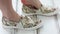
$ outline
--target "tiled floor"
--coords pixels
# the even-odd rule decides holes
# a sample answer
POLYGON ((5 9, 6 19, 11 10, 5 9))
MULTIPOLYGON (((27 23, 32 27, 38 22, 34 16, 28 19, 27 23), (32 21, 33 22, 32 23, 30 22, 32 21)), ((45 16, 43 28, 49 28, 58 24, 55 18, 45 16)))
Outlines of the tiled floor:
MULTIPOLYGON (((40 16, 40 18, 44 24, 43 23, 43 27, 42 27, 38 30, 38 34, 59 34, 59 29, 57 23, 58 23, 60 23, 60 15, 57 16, 58 18, 58 22, 57 21, 56 16, 48 17, 44 16, 40 16)), ((17 0, 16 2, 16 0, 13 0, 13 6, 16 12, 16 9, 17 11, 17 12, 19 15, 23 13, 20 12, 22 12, 21 7, 22 9, 21 5, 22 7, 21 0, 18 0, 18 1, 18 5, 16 5, 17 0), (15 8, 17 7, 17 9, 15 8)), ((2 28, 2 24, 1 19, 2 21, 2 14, 0 10, 0 33, 3 34, 11 34, 13 33, 9 32, 2 28)), ((17 32, 14 33, 17 34, 37 34, 37 31, 36 30, 32 31, 24 31, 20 30, 17 32)), ((43 2, 44 0, 41 1, 43 2)), ((47 1, 48 0, 46 0, 46 1, 47 1)))

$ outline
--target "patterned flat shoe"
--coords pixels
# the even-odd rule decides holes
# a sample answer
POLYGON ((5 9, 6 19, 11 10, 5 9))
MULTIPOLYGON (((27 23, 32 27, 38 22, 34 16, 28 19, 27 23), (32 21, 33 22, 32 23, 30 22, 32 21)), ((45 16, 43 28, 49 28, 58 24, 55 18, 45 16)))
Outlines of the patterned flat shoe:
POLYGON ((50 16, 51 15, 55 15, 57 12, 57 8, 46 7, 42 6, 41 8, 36 10, 34 9, 32 9, 24 5, 23 4, 23 8, 22 9, 24 14, 35 14, 46 15, 50 16))
POLYGON ((33 16, 25 16, 18 22, 10 21, 3 17, 2 20, 2 22, 4 26, 4 28, 8 28, 6 27, 10 28, 14 28, 23 29, 24 31, 24 29, 28 30, 32 29, 36 29, 40 27, 41 27, 41 20, 39 19, 37 19, 36 15, 31 15, 33 16))

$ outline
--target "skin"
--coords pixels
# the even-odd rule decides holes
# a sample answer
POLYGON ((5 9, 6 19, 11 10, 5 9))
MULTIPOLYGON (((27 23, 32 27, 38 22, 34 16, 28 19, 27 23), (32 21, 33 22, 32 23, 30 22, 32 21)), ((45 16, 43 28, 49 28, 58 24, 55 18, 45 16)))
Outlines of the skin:
MULTIPOLYGON (((2 10, 2 15, 7 18, 8 20, 19 21, 20 18, 22 17, 18 15, 18 14, 14 11, 14 9, 12 8, 12 0, 0 0, 0 8, 2 10)), ((24 5, 29 6, 29 5, 34 6, 34 7, 39 8, 41 7, 41 3, 39 2, 39 0, 25 0, 25 1, 24 0, 21 0, 24 5), (26 1, 26 2, 25 2, 26 1)))
POLYGON ((19 21, 20 17, 14 10, 12 7, 12 0, 0 0, 0 8, 2 11, 2 15, 8 19, 9 20, 15 21, 19 21), (16 16, 17 16, 17 17, 16 18, 16 16))
POLYGON ((40 1, 38 0, 21 0, 23 4, 29 7, 30 6, 32 6, 38 9, 42 6, 40 1))

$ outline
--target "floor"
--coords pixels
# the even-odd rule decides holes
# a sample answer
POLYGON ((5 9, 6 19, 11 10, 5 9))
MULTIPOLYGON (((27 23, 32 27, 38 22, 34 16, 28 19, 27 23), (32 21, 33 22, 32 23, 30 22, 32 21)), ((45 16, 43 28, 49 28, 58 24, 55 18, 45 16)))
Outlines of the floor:
MULTIPOLYGON (((1 34, 60 34, 60 31, 59 31, 60 29, 59 29, 60 27, 59 26, 60 26, 60 12, 58 12, 58 14, 56 16, 51 16, 52 17, 40 16, 40 19, 42 20, 43 23, 44 23, 42 28, 42 27, 38 29, 38 33, 37 30, 31 30, 31 31, 20 30, 18 32, 11 32, 11 31, 7 31, 2 27, 2 14, 0 9, 0 32, 1 34)), ((22 8, 21 0, 12 0, 13 3, 13 7, 15 11, 20 15, 20 14, 23 14, 21 13, 23 11, 21 9, 22 8)), ((60 0, 54 0, 56 7, 60 8, 59 4, 60 2, 59 2, 60 0)), ((51 0, 49 0, 48 1, 46 0, 46 4, 44 0, 41 0, 42 4, 47 5, 47 3, 49 3, 49 2, 52 3, 52 1, 51 0), (43 2, 44 2, 44 3, 43 2), (45 4, 44 3, 45 3, 45 4)), ((52 6, 52 4, 48 4, 48 7, 50 5, 52 6)))

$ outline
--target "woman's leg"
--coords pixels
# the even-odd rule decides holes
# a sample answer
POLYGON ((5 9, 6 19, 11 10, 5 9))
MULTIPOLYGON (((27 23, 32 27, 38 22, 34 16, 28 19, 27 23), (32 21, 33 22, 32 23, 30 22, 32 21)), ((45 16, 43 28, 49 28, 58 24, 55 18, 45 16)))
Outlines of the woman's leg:
POLYGON ((0 0, 0 8, 2 11, 3 16, 9 19, 9 20, 18 21, 19 21, 20 17, 14 10, 12 7, 12 0, 0 0))

